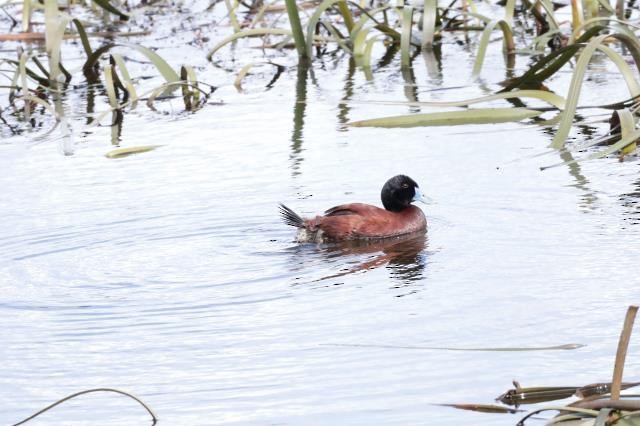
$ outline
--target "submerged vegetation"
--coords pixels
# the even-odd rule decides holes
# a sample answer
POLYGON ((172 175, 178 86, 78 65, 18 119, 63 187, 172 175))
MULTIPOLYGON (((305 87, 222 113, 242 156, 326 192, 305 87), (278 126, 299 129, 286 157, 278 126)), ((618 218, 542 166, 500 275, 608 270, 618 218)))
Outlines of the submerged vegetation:
MULTIPOLYGON (((573 148, 580 150, 596 145, 608 145, 585 158, 596 158, 618 152, 621 158, 635 151, 640 132, 637 126, 640 79, 630 64, 640 70, 640 40, 636 34, 634 1, 572 0, 569 5, 548 0, 507 0, 499 6, 471 0, 394 2, 330 0, 298 2, 290 0, 265 2, 226 0, 209 4, 207 11, 224 9, 229 35, 209 48, 206 57, 214 66, 223 66, 220 51, 243 38, 262 38, 262 49, 294 49, 298 57, 298 68, 305 74, 312 69, 317 58, 327 55, 346 54, 369 79, 382 64, 374 65, 374 57, 382 52, 385 65, 399 52, 401 70, 410 70, 416 57, 422 54, 426 62, 435 60, 451 41, 450 34, 464 34, 473 67, 468 71, 472 80, 481 78, 485 58, 493 39, 501 40, 507 78, 500 89, 485 97, 449 102, 406 102, 417 107, 454 108, 459 110, 393 117, 378 117, 344 124, 352 126, 400 127, 520 121, 556 128, 550 147, 563 150, 582 108, 608 109, 608 115, 598 118, 598 122, 611 122, 610 128, 599 137, 573 148), (628 97, 601 105, 579 105, 579 97, 593 57, 614 66, 626 84, 628 97), (546 85, 557 73, 572 70, 571 82, 566 94, 553 93, 546 85), (529 56, 531 65, 516 76, 516 57, 529 56), (495 107, 495 102, 508 102, 511 106, 495 107)), ((0 40, 17 42, 17 56, 0 57, 4 90, 7 95, 0 104, 0 120, 3 135, 18 134, 39 127, 47 120, 62 128, 63 136, 72 134, 62 101, 67 91, 83 87, 92 98, 98 93, 108 107, 101 111, 87 110, 89 125, 103 124, 108 116, 114 129, 112 140, 116 146, 123 114, 136 108, 141 100, 153 111, 164 101, 179 98, 186 112, 198 111, 205 104, 215 89, 214 82, 201 82, 193 65, 172 66, 144 42, 145 30, 119 31, 132 16, 160 14, 165 5, 143 1, 137 4, 102 0, 64 4, 56 0, 37 1, 1 1, 7 31, 0 40), (130 68, 132 54, 142 56, 162 83, 149 88, 142 84, 150 75, 132 75, 130 68), (64 48, 69 39, 80 40, 84 57, 79 65, 82 75, 73 72, 64 48), (128 37, 139 37, 141 44, 126 42, 128 37), (41 46, 35 41, 44 41, 44 53, 41 46)), ((264 60, 233 67, 237 75, 235 86, 241 91, 242 81, 252 68, 266 64, 264 60)), ((266 61, 277 70, 269 86, 281 75, 284 66, 266 61)), ((177 3, 172 6, 178 10, 184 5, 177 3)))

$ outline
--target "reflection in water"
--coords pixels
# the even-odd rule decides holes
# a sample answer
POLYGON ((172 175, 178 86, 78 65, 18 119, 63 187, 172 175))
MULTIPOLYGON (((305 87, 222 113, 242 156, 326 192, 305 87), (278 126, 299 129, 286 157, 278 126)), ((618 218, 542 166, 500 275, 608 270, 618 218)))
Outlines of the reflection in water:
POLYGON ((57 117, 59 117, 59 124, 58 126, 60 130, 59 146, 60 150, 64 155, 69 156, 74 154, 75 149, 73 135, 70 122, 65 110, 66 91, 61 87, 57 87, 61 90, 54 90, 52 94, 52 99, 57 117))
MULTIPOLYGON (((418 102, 417 89, 415 75, 413 67, 402 67, 401 71, 404 82, 404 93, 406 98, 408 102, 413 103, 418 102)), ((411 113, 417 113, 421 111, 419 106, 413 105, 408 108, 411 113)))
POLYGON ((427 71, 432 83, 437 86, 441 85, 443 81, 442 66, 442 52, 441 45, 435 44, 432 49, 428 50, 423 50, 422 53, 423 58, 427 71))
MULTIPOLYGON (((390 272, 390 276, 396 281, 394 288, 404 287, 422 279, 425 267, 423 254, 427 244, 427 235, 423 232, 390 239, 383 239, 368 241, 348 241, 316 246, 322 251, 323 261, 329 264, 337 264, 346 268, 313 281, 317 282, 350 275, 386 266, 390 272), (352 256, 367 256, 366 260, 358 262, 353 266, 345 266, 353 263, 352 256)), ((297 257, 302 253, 296 253, 297 257)))
POLYGON ((111 137, 111 143, 115 146, 119 146, 121 141, 122 130, 123 118, 123 112, 119 109, 117 109, 112 112, 111 137))
POLYGON ((623 194, 619 197, 622 204, 627 210, 623 219, 627 224, 632 225, 636 225, 640 224, 640 180, 636 180, 633 185, 636 189, 635 191, 623 194))
POLYGON ((302 160, 300 154, 302 150, 303 133, 307 93, 307 82, 309 71, 309 67, 307 63, 303 61, 299 61, 297 70, 296 93, 294 108, 294 125, 291 139, 292 141, 290 157, 292 161, 291 168, 294 175, 298 174, 299 165, 302 160))
MULTIPOLYGON (((583 194, 580 198, 580 207, 586 210, 594 210, 597 197, 592 189, 588 187, 589 182, 585 176, 581 172, 581 168, 579 164, 574 162, 569 164, 568 165, 570 175, 575 179, 575 183, 570 186, 572 186, 582 190, 583 194)), ((568 150, 560 150, 560 157, 565 162, 572 162, 574 159, 573 155, 568 150)))
POLYGON ((380 69, 385 67, 390 64, 395 56, 399 49, 397 45, 398 44, 391 44, 387 49, 385 53, 378 62, 377 64, 377 68, 380 69))
POLYGON ((343 96, 340 103, 338 105, 338 114, 337 119, 341 126, 339 130, 345 131, 347 130, 346 125, 349 121, 349 114, 350 110, 349 103, 354 92, 354 76, 356 68, 356 64, 354 59, 350 58, 348 62, 347 75, 344 86, 343 92, 343 96))

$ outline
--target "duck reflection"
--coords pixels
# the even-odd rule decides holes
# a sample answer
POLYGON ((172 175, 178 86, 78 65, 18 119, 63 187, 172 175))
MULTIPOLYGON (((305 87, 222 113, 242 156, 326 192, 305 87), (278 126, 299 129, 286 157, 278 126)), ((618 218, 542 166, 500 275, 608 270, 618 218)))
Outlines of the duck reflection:
POLYGON ((343 259, 347 257, 369 255, 366 259, 340 271, 315 280, 315 282, 325 281, 382 267, 386 267, 390 271, 390 275, 396 282, 395 288, 409 285, 423 278, 425 268, 424 253, 427 246, 427 236, 423 231, 390 239, 385 239, 365 241, 347 241, 320 246, 325 256, 335 262, 336 257, 343 259))

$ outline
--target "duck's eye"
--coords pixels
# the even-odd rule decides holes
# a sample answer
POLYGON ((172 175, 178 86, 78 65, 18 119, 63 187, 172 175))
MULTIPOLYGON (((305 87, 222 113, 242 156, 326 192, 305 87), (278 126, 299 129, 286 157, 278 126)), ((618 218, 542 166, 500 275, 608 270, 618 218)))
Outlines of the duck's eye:
POLYGON ((410 187, 409 186, 407 183, 403 183, 402 186, 402 188, 406 189, 410 187))

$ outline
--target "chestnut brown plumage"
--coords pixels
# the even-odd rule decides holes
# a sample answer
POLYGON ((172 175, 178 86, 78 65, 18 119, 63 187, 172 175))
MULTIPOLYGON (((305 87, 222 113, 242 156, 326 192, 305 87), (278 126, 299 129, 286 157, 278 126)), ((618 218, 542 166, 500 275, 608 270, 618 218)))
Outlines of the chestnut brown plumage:
POLYGON ((416 182, 404 175, 399 175, 387 180, 381 192, 381 198, 385 209, 362 203, 351 203, 334 207, 326 211, 324 215, 306 219, 300 216, 287 206, 280 204, 280 212, 286 224, 300 228, 297 239, 301 242, 318 242, 389 238, 425 231, 427 226, 426 219, 421 209, 410 204, 414 201, 425 201, 416 182))

